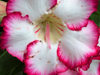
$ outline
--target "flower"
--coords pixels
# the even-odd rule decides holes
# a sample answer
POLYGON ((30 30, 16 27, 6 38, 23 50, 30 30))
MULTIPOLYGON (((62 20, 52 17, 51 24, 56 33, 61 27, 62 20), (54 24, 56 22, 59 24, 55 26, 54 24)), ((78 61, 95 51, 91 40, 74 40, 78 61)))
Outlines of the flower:
POLYGON ((90 63, 85 66, 84 67, 88 66, 86 67, 89 69, 85 70, 84 71, 81 67, 79 71, 77 70, 70 70, 70 69, 62 73, 57 74, 60 75, 99 75, 100 73, 100 56, 93 58, 91 62, 91 65, 90 63))
POLYGON ((62 73, 57 74, 59 75, 80 75, 80 73, 76 71, 72 70, 68 70, 62 73))
POLYGON ((69 67, 71 69, 79 67, 88 63, 90 58, 93 56, 97 55, 98 51, 97 49, 98 37, 99 37, 98 33, 98 29, 95 23, 92 21, 88 19, 91 14, 97 10, 97 0, 9 0, 7 4, 7 16, 3 18, 1 26, 3 26, 4 30, 4 32, 1 37, 1 41, 0 47, 7 50, 12 56, 16 57, 20 60, 25 63, 25 72, 29 75, 55 75, 58 73, 66 71, 69 67))
POLYGON ((100 73, 100 54, 99 56, 93 57, 92 62, 91 60, 91 64, 89 64, 90 66, 88 67, 90 68, 85 71, 81 69, 80 70, 80 74, 83 75, 99 75, 100 73))

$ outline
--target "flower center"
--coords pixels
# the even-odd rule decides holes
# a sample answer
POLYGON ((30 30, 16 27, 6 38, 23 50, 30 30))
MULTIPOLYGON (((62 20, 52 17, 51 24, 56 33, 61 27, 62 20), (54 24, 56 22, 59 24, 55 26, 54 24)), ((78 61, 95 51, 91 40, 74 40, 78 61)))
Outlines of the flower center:
POLYGON ((55 14, 51 13, 50 14, 44 14, 41 18, 36 21, 35 21, 35 24, 36 26, 35 27, 36 30, 35 33, 37 33, 39 38, 40 38, 42 41, 48 42, 46 41, 46 38, 48 39, 48 37, 51 43, 57 43, 60 39, 63 33, 64 28, 66 27, 64 25, 62 21, 59 17, 55 16, 55 14), (48 36, 47 35, 48 35, 48 36), (46 37, 47 36, 47 37, 46 37))

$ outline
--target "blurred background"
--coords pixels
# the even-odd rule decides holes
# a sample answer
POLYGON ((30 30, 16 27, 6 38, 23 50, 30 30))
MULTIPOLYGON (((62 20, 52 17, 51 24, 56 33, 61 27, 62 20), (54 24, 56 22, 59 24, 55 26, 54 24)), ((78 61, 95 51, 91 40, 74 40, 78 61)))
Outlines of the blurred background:
MULTIPOLYGON (((24 65, 24 64, 20 62, 17 58, 13 57, 9 54, 8 53, 7 51, 3 50, 0 49, 0 75, 27 75, 23 73, 24 65)), ((98 11, 92 14, 90 18, 92 21, 93 19, 99 28, 100 26, 100 0, 99 1, 98 11)), ((0 36, 2 32, 3 31, 2 27, 0 27, 0 36)), ((9 0, 0 0, 1 1, 5 1, 6 2, 9 0)), ((5 14, 4 13, 4 15, 5 15, 5 14)))

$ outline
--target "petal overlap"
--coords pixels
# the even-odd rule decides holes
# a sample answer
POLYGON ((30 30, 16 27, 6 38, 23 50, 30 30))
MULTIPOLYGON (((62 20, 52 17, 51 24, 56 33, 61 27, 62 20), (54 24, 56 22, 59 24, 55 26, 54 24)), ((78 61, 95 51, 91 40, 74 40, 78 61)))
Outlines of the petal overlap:
POLYGON ((80 72, 81 75, 100 75, 100 60, 93 60, 91 64, 90 65, 89 69, 86 71, 85 71, 81 69, 80 72))
POLYGON ((57 2, 57 0, 9 0, 7 6, 7 12, 8 14, 13 12, 17 12, 15 11, 20 12, 25 16, 25 15, 29 15, 29 17, 31 20, 32 21, 36 20, 42 16, 42 15, 46 14, 48 10, 54 6, 57 2))
POLYGON ((25 65, 25 73, 27 73, 27 75, 55 75, 60 72, 66 71, 67 67, 65 66, 61 63, 60 62, 57 57, 56 50, 57 52, 57 46, 59 45, 56 44, 51 46, 51 50, 46 43, 38 41, 39 40, 36 40, 34 41, 28 45, 27 49, 27 53, 25 55, 25 61, 24 59, 25 65))
POLYGON ((87 25, 88 21, 88 19, 93 12, 97 10, 97 6, 98 0, 60 0, 57 7, 54 11, 55 14, 64 20, 68 28, 70 28, 72 30, 81 30, 81 28, 87 25))
POLYGON ((98 29, 96 25, 93 21, 89 21, 87 27, 85 27, 80 31, 72 31, 68 29, 66 29, 63 36, 60 44, 59 45, 57 53, 60 60, 64 63, 71 68, 75 67, 80 66, 87 63, 90 57, 97 54, 97 50, 96 46, 97 48, 98 38, 98 29))
POLYGON ((34 26, 28 21, 28 17, 27 16, 23 17, 22 18, 21 14, 16 12, 17 13, 12 13, 5 17, 4 18, 2 22, 1 26, 3 26, 4 32, 2 34, 0 42, 0 47, 4 49, 6 48, 8 52, 12 55, 16 57, 22 61, 23 61, 23 56, 26 51, 26 47, 30 42, 35 41, 33 40, 37 38, 35 37, 34 33, 35 35, 33 27, 34 29, 34 26))
POLYGON ((79 72, 72 70, 68 69, 67 71, 60 73, 57 74, 59 75, 79 75, 79 72))

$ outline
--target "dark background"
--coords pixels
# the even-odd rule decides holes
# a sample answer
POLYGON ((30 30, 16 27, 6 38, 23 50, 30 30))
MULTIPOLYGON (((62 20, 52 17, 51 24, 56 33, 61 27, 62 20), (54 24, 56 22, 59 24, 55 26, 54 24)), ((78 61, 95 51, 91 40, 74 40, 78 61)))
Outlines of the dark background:
POLYGON ((9 0, 3 0, 1 1, 6 1, 7 2, 9 0))
MULTIPOLYGON (((25 72, 23 72, 24 70, 24 64, 17 59, 18 58, 13 57, 9 54, 8 53, 7 51, 3 50, 0 49, 0 75, 27 75, 23 73, 25 72)), ((3 30, 0 26, 0 36, 1 34, 1 33, 3 30)), ((9 0, 3 0, 1 1, 6 1, 6 2, 9 0)))

